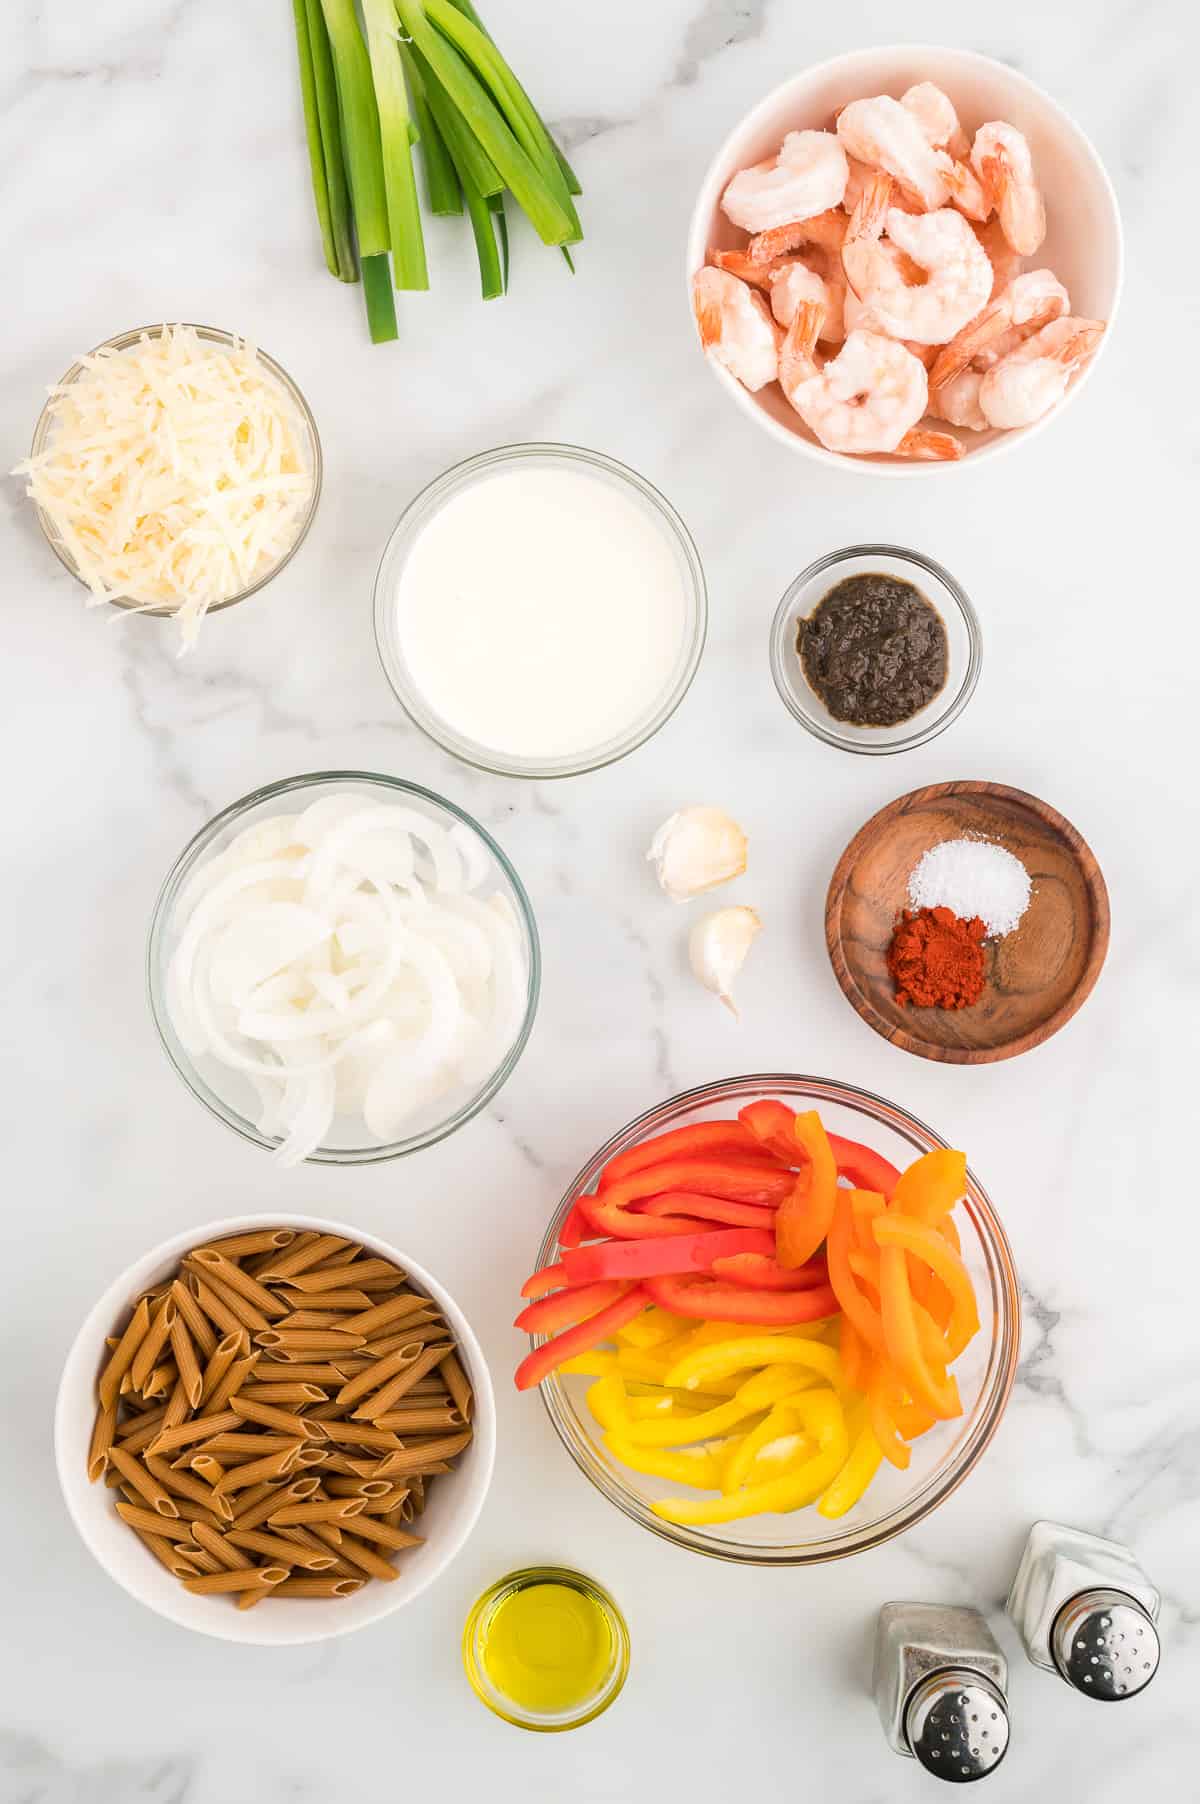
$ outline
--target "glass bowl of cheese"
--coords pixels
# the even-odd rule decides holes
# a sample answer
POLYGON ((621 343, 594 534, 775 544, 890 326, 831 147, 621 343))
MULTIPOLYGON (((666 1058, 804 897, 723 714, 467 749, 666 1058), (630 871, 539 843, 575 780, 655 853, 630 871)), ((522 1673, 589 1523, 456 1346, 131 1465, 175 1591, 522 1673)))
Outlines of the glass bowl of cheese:
POLYGON ((52 389, 38 421, 29 458, 19 466, 47 542, 61 562, 89 590, 89 606, 106 602, 130 611, 179 620, 185 650, 193 643, 204 615, 232 606, 260 589, 289 563, 304 541, 315 514, 322 484, 322 455, 316 424, 304 396, 286 371, 266 353, 235 333, 202 324, 149 325, 116 335, 75 362, 52 389))

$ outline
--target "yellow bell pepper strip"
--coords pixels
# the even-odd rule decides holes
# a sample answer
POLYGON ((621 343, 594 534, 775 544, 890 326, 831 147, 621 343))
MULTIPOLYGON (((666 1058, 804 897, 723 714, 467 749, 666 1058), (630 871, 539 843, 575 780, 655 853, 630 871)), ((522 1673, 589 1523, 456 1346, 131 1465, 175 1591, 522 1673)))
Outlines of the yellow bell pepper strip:
POLYGON ((793 1405, 804 1427, 817 1439, 818 1452, 791 1471, 741 1488, 733 1495, 710 1499, 667 1499, 655 1501, 651 1506, 658 1517, 681 1525, 700 1526, 715 1525, 767 1512, 784 1514, 814 1501, 828 1486, 846 1461, 848 1446, 843 1413, 832 1391, 802 1392, 793 1405))
POLYGON ((901 1175, 890 1199, 890 1206, 897 1212, 936 1227, 966 1192, 966 1154, 960 1151, 939 1148, 920 1157, 908 1166, 901 1175))
MULTIPOLYGON (((693 1414, 715 1407, 737 1393, 732 1381, 720 1392, 688 1392, 651 1384, 622 1375, 626 1388, 630 1415, 637 1415, 636 1404, 654 1404, 656 1414, 662 1405, 669 1404, 672 1409, 687 1414, 693 1414)), ((652 1413, 646 1409, 643 1414, 652 1413)))
POLYGON ((804 1389, 810 1388, 824 1381, 827 1374, 794 1364, 772 1364, 755 1373, 738 1387, 736 1395, 752 1409, 768 1408, 804 1389))
POLYGON ((779 1327, 752 1325, 713 1319, 703 1321, 693 1326, 690 1333, 681 1337, 677 1353, 678 1357, 697 1348, 731 1340, 742 1340, 779 1335, 808 1337, 815 1336, 823 1325, 819 1323, 779 1327))
POLYGON ((645 1276, 711 1270, 715 1259, 741 1255, 754 1255, 773 1260, 775 1235, 758 1229, 737 1227, 711 1229, 667 1239, 626 1240, 603 1242, 565 1252, 561 1263, 571 1285, 584 1285, 601 1281, 635 1281, 645 1276))
POLYGON ((517 1390, 526 1390, 539 1384, 566 1359, 588 1351, 611 1339, 617 1329, 644 1309, 650 1300, 641 1286, 635 1286, 627 1294, 589 1318, 544 1342, 521 1361, 514 1376, 517 1390))
POLYGON ((713 1257, 711 1271, 714 1277, 734 1282, 751 1289, 794 1291, 810 1289, 828 1282, 826 1261, 818 1255, 797 1270, 785 1270, 774 1255, 774 1239, 772 1235, 770 1252, 749 1250, 713 1257))
POLYGON ((533 1334, 552 1334, 585 1320, 624 1296, 631 1286, 626 1282, 604 1282, 578 1285, 552 1293, 530 1304, 518 1314, 513 1326, 533 1334))
POLYGON ((900 1175, 899 1170, 887 1160, 870 1148, 836 1134, 829 1134, 827 1138, 841 1176, 854 1188, 880 1194, 889 1200, 900 1175))
POLYGON ((869 1423, 859 1431, 846 1461, 817 1504, 818 1513, 828 1519, 836 1519, 846 1514, 861 1498, 875 1476, 883 1457, 881 1449, 869 1423))
POLYGON ((613 1157, 603 1168, 600 1178, 600 1189, 652 1166, 683 1157, 695 1157, 716 1154, 750 1152, 756 1149, 755 1137, 737 1120, 724 1120, 694 1123, 647 1139, 613 1157))
POLYGON ((836 1314, 837 1301, 831 1287, 823 1285, 796 1292, 757 1291, 703 1275, 648 1276, 643 1283, 654 1302, 676 1313, 706 1320, 714 1317, 751 1324, 783 1326, 821 1319, 836 1314))
POLYGON ((855 1246, 858 1251, 874 1255, 877 1250, 873 1235, 872 1224, 874 1217, 887 1207, 885 1200, 880 1193, 854 1190, 850 1194, 855 1246))
POLYGON ((624 1384, 619 1374, 611 1374, 597 1379, 589 1388, 586 1395, 586 1402, 595 1420, 603 1429, 622 1432, 628 1420, 624 1384))
POLYGON ((619 1371, 616 1352, 594 1349, 562 1361, 558 1369, 562 1375, 575 1375, 595 1377, 602 1377, 619 1371))
POLYGON ((757 1458, 769 1444, 788 1438, 797 1443, 800 1437, 802 1425, 798 1415, 781 1402, 776 1404, 755 1428, 741 1438, 739 1446, 723 1464, 721 1490, 726 1496, 736 1492, 745 1482, 751 1467, 757 1458))
POLYGON ((759 1414, 749 1410, 734 1397, 715 1408, 690 1415, 678 1411, 671 1418, 631 1422, 625 1427, 624 1438, 638 1446, 677 1446, 713 1439, 745 1424, 750 1416, 759 1414))
POLYGON ((861 1291, 850 1265, 850 1256, 854 1246, 854 1224, 853 1209, 856 1192, 841 1190, 836 1195, 834 1213, 826 1245, 830 1283, 844 1317, 850 1321, 866 1347, 876 1354, 884 1351, 882 1322, 879 1313, 861 1291))
POLYGON ((569 1281, 562 1263, 553 1263, 534 1272, 521 1288, 520 1294, 523 1298, 535 1300, 545 1296, 557 1289, 565 1287, 569 1281))
POLYGON ((928 1265, 947 1287, 953 1301, 952 1313, 946 1328, 947 1358, 956 1359, 979 1328, 978 1310, 970 1277, 960 1256, 938 1230, 889 1210, 885 1214, 876 1218, 873 1225, 876 1241, 882 1249, 897 1248, 915 1254, 928 1265))
MULTIPOLYGON (((840 1361, 834 1349, 808 1338, 780 1336, 745 1340, 732 1340, 695 1350, 676 1362, 668 1372, 665 1382, 671 1387, 685 1390, 707 1388, 736 1372, 751 1367, 792 1364, 818 1372, 831 1386, 841 1383, 840 1361)), ((737 1395, 742 1398, 747 1386, 743 1384, 737 1395)))
POLYGON ((621 1343, 644 1349, 648 1349, 659 1345, 679 1334, 690 1326, 686 1321, 656 1307, 652 1307, 617 1332, 617 1338, 621 1343))
POLYGON ((778 1437, 766 1445, 755 1458, 746 1475, 747 1484, 755 1484, 793 1470, 802 1463, 812 1458, 819 1450, 814 1438, 802 1431, 778 1437))
POLYGON ((785 1269, 796 1269, 803 1266, 811 1259, 827 1236, 833 1215, 837 1189, 837 1166, 823 1126, 817 1111, 805 1111, 795 1116, 794 1131, 797 1144, 809 1161, 778 1208, 776 1220, 777 1260, 785 1269))
POLYGON ((940 1418, 948 1419, 962 1412, 956 1382, 947 1373, 944 1365, 939 1367, 927 1361, 918 1341, 904 1247, 888 1243, 881 1248, 880 1269, 882 1315, 885 1341, 891 1362, 908 1387, 915 1401, 922 1403, 940 1418))
MULTIPOLYGON (((626 1380, 639 1380, 666 1388, 666 1376, 675 1361, 663 1357, 657 1349, 646 1351, 629 1347, 621 1347, 616 1354, 616 1368, 626 1380)), ((715 1394, 729 1398, 735 1395, 737 1386, 731 1381, 718 1381, 715 1394)))
POLYGON ((711 1222, 730 1227, 757 1228, 773 1234, 776 1212, 774 1207, 706 1197, 692 1191, 676 1191, 642 1200, 630 1206, 632 1215, 682 1217, 694 1224, 711 1222))
MULTIPOLYGON (((626 1394, 624 1401, 624 1408, 630 1420, 656 1419, 670 1414, 675 1407, 674 1394, 664 1390, 660 1394, 652 1396, 643 1395, 633 1396, 626 1394)), ((714 1403, 720 1399, 713 1399, 714 1403)))
POLYGON ((876 1366, 867 1394, 869 1423, 882 1456, 898 1469, 903 1470, 910 1464, 911 1452, 906 1441, 900 1436, 892 1414, 887 1367, 876 1366))
POLYGON ((702 1448, 653 1448, 637 1445, 610 1431, 603 1436, 603 1443, 612 1456, 631 1469, 645 1475, 706 1490, 719 1490, 721 1472, 719 1456, 712 1451, 702 1448))

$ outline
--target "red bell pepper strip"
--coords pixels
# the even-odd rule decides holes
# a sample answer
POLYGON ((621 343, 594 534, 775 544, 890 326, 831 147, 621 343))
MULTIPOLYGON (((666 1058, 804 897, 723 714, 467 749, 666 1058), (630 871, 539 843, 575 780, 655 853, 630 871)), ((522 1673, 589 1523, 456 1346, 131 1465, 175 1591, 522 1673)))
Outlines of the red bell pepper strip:
POLYGON ((562 1263, 553 1263, 537 1270, 527 1279, 520 1292, 521 1296, 528 1299, 537 1299, 545 1296, 555 1290, 565 1287, 569 1282, 562 1263))
POLYGON ((601 1171, 600 1189, 653 1165, 683 1157, 691 1158, 731 1151, 752 1151, 756 1145, 754 1138, 740 1122, 733 1119, 695 1123, 649 1138, 615 1156, 601 1171))
POLYGON ((691 1217, 637 1213, 608 1203, 603 1195, 580 1198, 581 1210, 589 1225, 589 1234, 593 1237, 602 1236, 614 1239, 635 1240, 694 1234, 703 1228, 703 1222, 691 1217))
POLYGON ((551 1334, 581 1322, 624 1296, 629 1285, 619 1282, 580 1284, 554 1293, 529 1304, 516 1318, 513 1326, 531 1333, 551 1334))
POLYGON ((757 1228, 774 1232, 775 1210, 769 1207, 700 1196, 693 1192, 673 1192, 666 1195, 644 1199, 629 1206, 633 1213, 660 1216, 681 1215, 734 1226, 757 1228))
POLYGON ((650 1275, 710 1270, 714 1259, 728 1255, 773 1255, 774 1235, 755 1229, 734 1228, 703 1231, 671 1239, 610 1241, 566 1252, 563 1262, 569 1284, 582 1284, 596 1280, 631 1280, 650 1275))
POLYGON ((612 1336, 648 1306, 650 1298, 644 1286, 635 1286, 627 1294, 582 1322, 545 1342, 522 1360, 514 1376, 517 1390, 526 1390, 539 1384, 565 1360, 589 1351, 612 1336))
POLYGON ((828 1284, 828 1273, 825 1259, 817 1258, 797 1270, 787 1270, 781 1267, 772 1253, 746 1251, 736 1254, 714 1258, 711 1268, 713 1275, 755 1290, 797 1292, 828 1284))
POLYGON ((836 1162, 817 1111, 806 1111, 795 1116, 794 1132, 798 1145, 808 1157, 808 1164, 794 1180, 791 1192, 779 1207, 776 1220, 777 1258, 784 1268, 797 1269, 810 1260, 827 1236, 838 1192, 836 1162))
POLYGON ((869 1147, 835 1134, 827 1134, 828 1142, 840 1174, 855 1188, 876 1192, 888 1200, 901 1175, 897 1168, 869 1147))
MULTIPOLYGON (((679 1160, 652 1167, 610 1185, 604 1192, 578 1199, 584 1214, 598 1234, 618 1238, 639 1238, 680 1232, 681 1224, 672 1218, 635 1214, 629 1205, 660 1194, 694 1191, 721 1199, 758 1205, 780 1202, 793 1185, 793 1175, 777 1167, 770 1169, 717 1160, 679 1160)), ((683 1231, 695 1231, 689 1224, 683 1231)))
POLYGON ((756 1291, 703 1275, 649 1276, 643 1286, 654 1302, 673 1313, 691 1318, 726 1322, 786 1326, 819 1319, 837 1313, 837 1300, 831 1288, 825 1285, 801 1292, 756 1291))
POLYGON ((583 1239, 588 1229, 588 1222, 577 1200, 569 1210, 559 1234, 559 1247, 564 1248, 578 1247, 583 1239))
POLYGON ((760 1144, 770 1151, 786 1165, 795 1166, 799 1161, 799 1154, 794 1132, 795 1112, 779 1101, 772 1099, 760 1099, 740 1109, 738 1118, 760 1144))

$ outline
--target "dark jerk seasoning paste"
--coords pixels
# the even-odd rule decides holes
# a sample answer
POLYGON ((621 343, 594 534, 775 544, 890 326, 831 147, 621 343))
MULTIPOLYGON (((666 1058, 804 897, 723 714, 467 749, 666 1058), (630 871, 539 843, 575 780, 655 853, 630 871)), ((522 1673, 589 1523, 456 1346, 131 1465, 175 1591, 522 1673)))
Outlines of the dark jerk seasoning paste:
POLYGON ((825 595, 809 618, 798 621, 797 648, 806 680, 835 720, 857 725, 887 727, 909 720, 932 700, 946 683, 948 656, 946 630, 940 614, 912 583, 881 573, 864 573, 844 578, 825 595))

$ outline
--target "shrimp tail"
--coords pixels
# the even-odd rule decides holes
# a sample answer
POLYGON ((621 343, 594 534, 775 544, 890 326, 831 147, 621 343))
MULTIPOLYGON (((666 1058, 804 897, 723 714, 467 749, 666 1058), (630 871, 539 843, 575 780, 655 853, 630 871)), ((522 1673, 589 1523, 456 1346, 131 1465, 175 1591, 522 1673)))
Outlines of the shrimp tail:
POLYGON ((753 263, 772 262, 807 245, 817 245, 824 249, 840 250, 846 231, 846 219, 840 209, 832 209, 806 219, 790 222, 752 236, 746 248, 746 254, 753 263))
POLYGON ((936 390, 954 379, 967 369, 978 355, 1003 334, 1010 324, 1005 306, 994 301, 963 328, 938 354, 930 370, 929 379, 931 390, 936 390))
POLYGON ((723 335, 722 314, 719 302, 715 299, 693 294, 693 310, 702 346, 707 350, 720 343, 723 335))
POLYGON ((790 395, 792 388, 815 373, 815 351, 825 314, 825 308, 820 302, 801 301, 785 334, 779 355, 779 379, 785 393, 790 395))
POLYGON ((765 289, 769 287, 772 279, 778 272, 782 258, 766 263, 756 260, 743 250, 724 250, 710 249, 708 259, 710 265, 723 270, 748 283, 765 289))
POLYGON ((882 172, 876 172, 864 185, 859 199, 850 218, 845 240, 847 244, 866 239, 878 239, 882 234, 887 213, 892 203, 894 184, 892 178, 882 172))
POLYGON ((983 224, 991 217, 995 204, 989 188, 967 163, 944 154, 938 162, 953 203, 968 219, 983 224))
POLYGON ((1063 345, 1056 355, 1058 361, 1071 368, 1077 367, 1095 352, 1106 328, 1101 322, 1084 322, 1081 328, 1063 345))
POLYGON ((957 461, 965 455, 965 445, 951 433, 917 427, 909 430, 895 447, 893 455, 924 461, 957 461))

